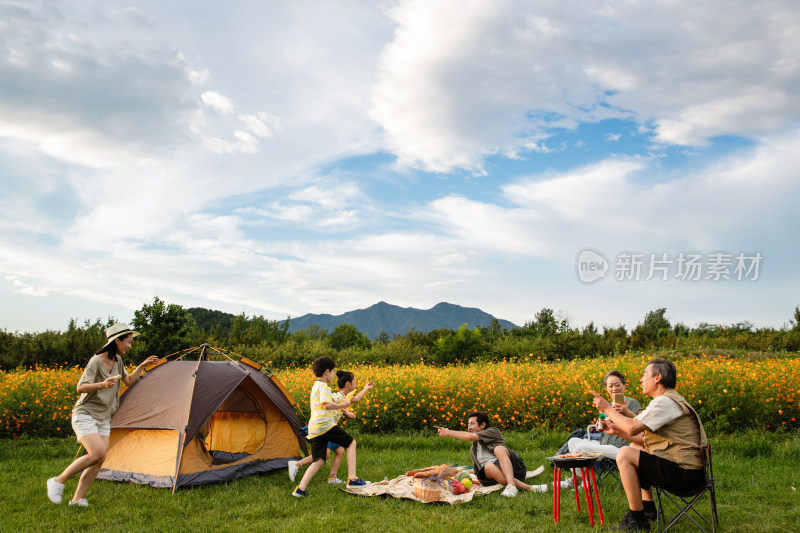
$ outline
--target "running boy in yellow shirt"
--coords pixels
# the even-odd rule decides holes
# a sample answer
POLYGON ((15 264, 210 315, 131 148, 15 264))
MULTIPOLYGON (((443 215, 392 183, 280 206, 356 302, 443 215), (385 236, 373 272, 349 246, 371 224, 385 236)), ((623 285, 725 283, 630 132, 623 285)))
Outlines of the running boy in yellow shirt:
MULTIPOLYGON (((312 369, 317 379, 314 384, 310 396, 310 404, 311 414, 308 427, 308 437, 313 461, 304 474, 297 488, 293 491, 292 496, 300 498, 308 496, 307 486, 325 462, 329 442, 335 443, 346 449, 348 468, 348 478, 347 489, 359 489, 367 486, 371 483, 356 476, 356 441, 336 423, 335 415, 337 410, 349 407, 355 399, 345 399, 340 403, 334 403, 329 385, 334 379, 335 362, 331 358, 323 356, 315 360, 312 364, 312 369)), ((365 391, 371 389, 373 385, 370 381, 365 387, 365 391)))

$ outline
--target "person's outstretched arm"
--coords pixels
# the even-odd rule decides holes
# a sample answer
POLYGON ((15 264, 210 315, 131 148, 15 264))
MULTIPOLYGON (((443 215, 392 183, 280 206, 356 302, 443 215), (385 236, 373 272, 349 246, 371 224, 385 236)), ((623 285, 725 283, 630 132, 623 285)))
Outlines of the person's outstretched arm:
POLYGON ((472 442, 480 440, 480 437, 476 433, 472 433, 465 431, 461 431, 451 430, 443 427, 437 426, 433 426, 437 429, 439 437, 451 437, 460 440, 465 441, 472 442))

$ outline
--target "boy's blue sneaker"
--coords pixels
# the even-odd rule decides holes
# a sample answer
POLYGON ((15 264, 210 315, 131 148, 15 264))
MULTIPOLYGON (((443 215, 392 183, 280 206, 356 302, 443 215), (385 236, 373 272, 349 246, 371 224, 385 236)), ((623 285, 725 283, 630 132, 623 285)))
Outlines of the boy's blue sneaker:
POLYGON ((300 489, 299 485, 294 491, 293 490, 292 496, 298 498, 304 498, 308 496, 309 496, 309 492, 306 490, 300 489))
POLYGON ((347 484, 347 489, 361 489, 367 487, 372 483, 359 478, 355 479, 350 479, 347 484))

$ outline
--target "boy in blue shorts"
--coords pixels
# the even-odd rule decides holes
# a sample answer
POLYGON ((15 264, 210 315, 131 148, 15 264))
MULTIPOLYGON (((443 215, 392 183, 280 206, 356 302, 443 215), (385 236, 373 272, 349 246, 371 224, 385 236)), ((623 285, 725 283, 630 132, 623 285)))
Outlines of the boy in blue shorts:
POLYGON ((329 385, 334 379, 335 362, 331 358, 323 356, 315 360, 312 365, 312 369, 316 378, 310 394, 310 404, 311 414, 308 427, 308 440, 311 450, 312 462, 304 474, 299 484, 293 492, 292 496, 302 498, 308 496, 307 486, 325 462, 328 451, 328 442, 337 444, 346 450, 348 466, 348 478, 347 489, 360 489, 371 484, 356 476, 356 441, 336 423, 335 415, 337 410, 349 407, 355 401, 346 399, 341 403, 334 403, 329 385))

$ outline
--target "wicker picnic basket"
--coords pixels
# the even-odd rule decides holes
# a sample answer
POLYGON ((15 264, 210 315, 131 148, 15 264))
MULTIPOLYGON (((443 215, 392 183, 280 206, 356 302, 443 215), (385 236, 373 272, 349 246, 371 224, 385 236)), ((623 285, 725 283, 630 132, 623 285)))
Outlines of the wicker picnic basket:
POLYGON ((441 497, 442 488, 438 483, 430 481, 424 478, 414 478, 413 485, 414 496, 422 501, 429 502, 439 501, 441 497))

